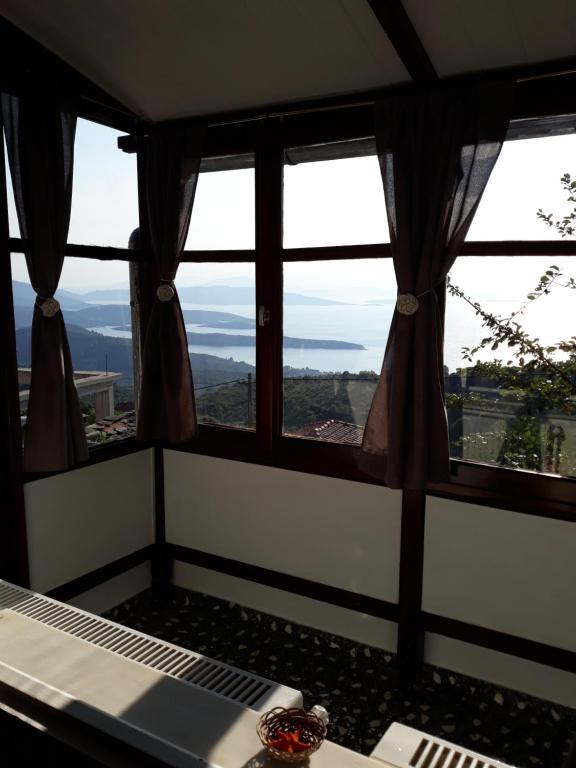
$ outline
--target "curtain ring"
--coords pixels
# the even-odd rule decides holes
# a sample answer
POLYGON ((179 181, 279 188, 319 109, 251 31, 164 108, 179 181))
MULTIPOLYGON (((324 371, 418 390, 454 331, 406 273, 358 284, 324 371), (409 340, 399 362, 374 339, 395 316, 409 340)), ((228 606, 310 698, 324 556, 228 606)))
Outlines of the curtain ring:
POLYGON ((408 316, 415 314, 419 307, 419 302, 417 297, 410 293, 398 294, 396 305, 396 309, 400 314, 408 316))
POLYGON ((41 303, 39 305, 43 316, 49 318, 54 317, 60 310, 60 305, 59 301, 52 297, 50 298, 45 298, 38 295, 37 298, 37 302, 39 299, 41 303))
POLYGON ((156 294, 158 299, 163 302, 167 302, 171 300, 175 295, 175 290, 174 285, 170 282, 163 282, 157 289, 156 294))

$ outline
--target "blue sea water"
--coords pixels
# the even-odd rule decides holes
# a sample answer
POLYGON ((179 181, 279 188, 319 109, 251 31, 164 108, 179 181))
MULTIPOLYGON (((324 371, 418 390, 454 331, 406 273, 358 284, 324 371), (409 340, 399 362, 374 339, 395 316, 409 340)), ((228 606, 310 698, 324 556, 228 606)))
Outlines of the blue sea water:
MULTIPOLYGON (((354 373, 366 370, 380 371, 394 305, 389 303, 380 305, 356 304, 317 306, 286 306, 284 310, 284 333, 288 336, 309 339, 327 339, 358 343, 364 346, 364 350, 334 349, 321 350, 311 349, 284 349, 284 365, 300 368, 310 368, 322 371, 335 372, 348 371, 354 373)), ((543 343, 553 343, 576 333, 576 316, 573 310, 574 296, 569 294, 547 298, 530 307, 521 320, 527 330, 540 338, 543 343)), ((445 337, 445 364, 452 371, 464 364, 461 347, 474 345, 487 334, 473 309, 460 300, 450 298, 447 305, 445 337)), ((189 351, 255 364, 255 347, 189 345, 189 351)), ((225 311, 245 317, 254 317, 255 309, 248 306, 215 306, 184 304, 182 308, 225 311)), ((494 301, 483 303, 491 312, 506 316, 519 305, 516 301, 494 301)), ((482 359, 509 359, 510 353, 505 349, 495 353, 489 350, 481 354, 482 359)), ((109 335, 130 336, 129 332, 117 331, 107 327, 93 330, 109 335)), ((224 330, 188 325, 187 330, 207 333, 215 330, 221 334, 224 330)), ((228 330, 230 335, 255 335, 253 330, 228 330)))

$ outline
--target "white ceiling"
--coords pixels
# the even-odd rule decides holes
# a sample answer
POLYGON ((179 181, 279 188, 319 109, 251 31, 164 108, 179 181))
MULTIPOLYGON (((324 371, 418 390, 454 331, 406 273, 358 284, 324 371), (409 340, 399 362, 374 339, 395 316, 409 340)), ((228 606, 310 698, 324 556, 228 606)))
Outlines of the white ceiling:
POLYGON ((409 79, 406 71, 365 0, 40 0, 0 0, 0 13, 142 117, 159 120, 220 112, 369 89, 409 79))
MULTIPOLYGON (((40 0, 0 0, 0 13, 142 117, 157 120, 216 113, 360 91, 409 80, 408 74, 365 0, 40 0)), ((438 73, 442 76, 576 56, 576 0, 403 0, 404 6, 438 73)))
POLYGON ((576 56, 576 0, 401 0, 420 39, 440 76, 514 66, 576 56))

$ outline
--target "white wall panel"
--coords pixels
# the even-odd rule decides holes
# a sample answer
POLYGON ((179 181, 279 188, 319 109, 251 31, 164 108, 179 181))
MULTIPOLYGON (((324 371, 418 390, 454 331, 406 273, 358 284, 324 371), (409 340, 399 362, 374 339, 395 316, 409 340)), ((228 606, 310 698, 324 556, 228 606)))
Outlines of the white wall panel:
POLYGON ((397 644, 397 625, 391 622, 258 584, 177 561, 174 568, 174 583, 178 586, 225 600, 300 624, 371 646, 394 652, 397 644))
POLYGON ((97 614, 101 614, 121 604, 147 589, 151 586, 151 568, 149 562, 140 565, 66 602, 81 609, 97 614))
POLYGON ((423 610, 567 649, 576 651, 576 527, 573 523, 429 497, 427 501, 423 610))
POLYGON ((255 565, 397 603, 398 586, 401 509, 401 493, 376 486, 173 451, 165 451, 166 524, 167 541, 255 565))
POLYGON ((576 675, 560 670, 505 654, 434 634, 426 634, 425 661, 436 666, 457 672, 566 706, 576 708, 576 675))
POLYGON ((153 543, 153 454, 150 449, 26 484, 24 488, 30 565, 31 589, 43 592, 67 582, 153 543))

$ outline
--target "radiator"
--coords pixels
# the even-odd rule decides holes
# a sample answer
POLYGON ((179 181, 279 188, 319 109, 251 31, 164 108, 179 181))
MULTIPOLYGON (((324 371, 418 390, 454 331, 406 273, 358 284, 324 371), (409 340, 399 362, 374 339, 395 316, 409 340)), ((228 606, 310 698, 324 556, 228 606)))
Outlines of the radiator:
POLYGON ((513 767, 463 748, 449 742, 397 723, 393 723, 373 751, 370 756, 396 768, 511 768, 513 767))
MULTIPOLYGON (((200 654, 121 626, 116 623, 0 580, 0 616, 6 612, 18 614, 37 625, 46 626, 46 643, 50 642, 53 632, 62 633, 86 643, 122 657, 132 663, 139 664, 257 711, 264 711, 276 706, 302 706, 302 696, 300 692, 209 658, 200 654)), ((0 659, 1 651, 2 626, 0 622, 0 659)))

